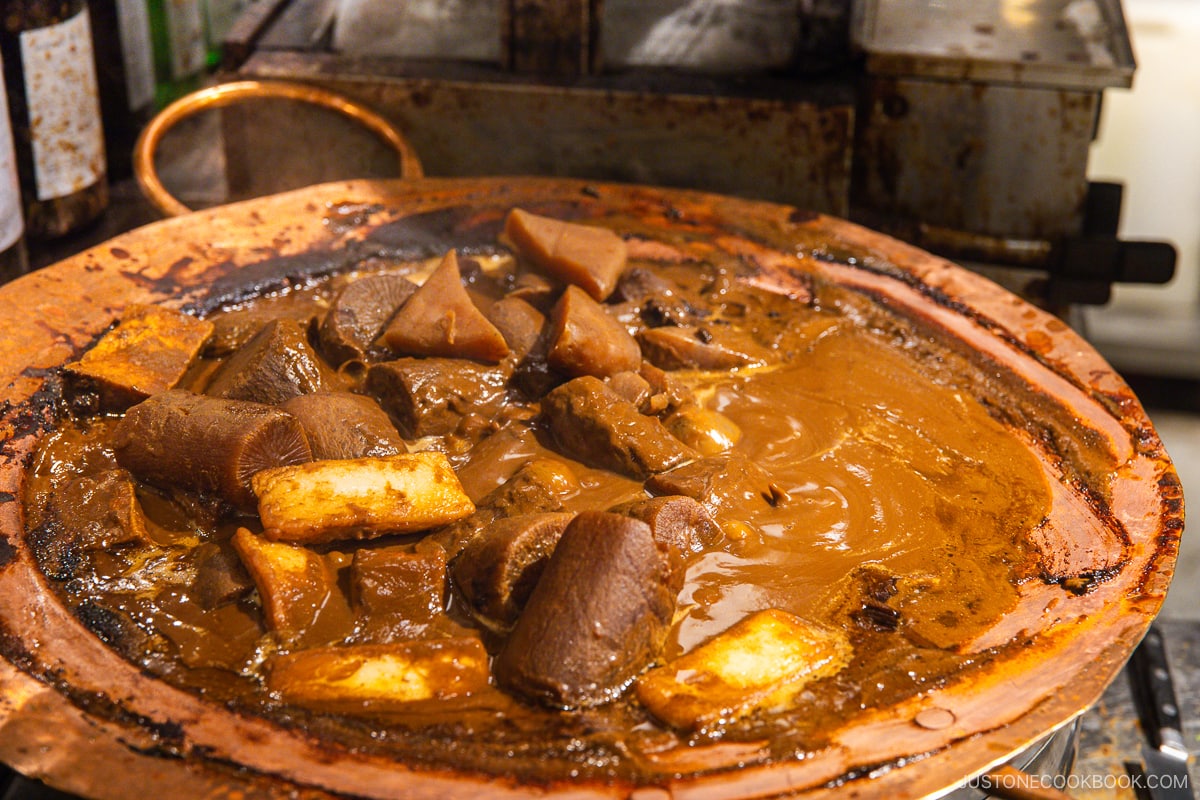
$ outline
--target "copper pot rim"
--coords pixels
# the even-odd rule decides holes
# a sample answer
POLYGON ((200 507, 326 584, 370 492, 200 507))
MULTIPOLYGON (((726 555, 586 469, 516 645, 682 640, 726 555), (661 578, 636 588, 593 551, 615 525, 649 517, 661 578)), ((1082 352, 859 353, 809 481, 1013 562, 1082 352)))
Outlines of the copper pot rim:
MULTIPOLYGON (((773 204, 680 190, 542 178, 475 178, 332 183, 153 223, 0 289, 0 313, 33 317, 0 347, 0 368, 8 385, 0 478, 0 652, 0 758, 58 787, 92 797, 117 797, 152 786, 202 796, 282 797, 300 788, 318 795, 443 797, 451 795, 625 797, 636 790, 623 784, 523 787, 499 778, 420 770, 342 752, 261 720, 239 716, 146 676, 105 647, 61 606, 34 564, 24 537, 20 498, 25 465, 49 412, 38 400, 52 371, 95 338, 130 302, 186 305, 209 293, 212 285, 268 252, 286 257, 354 240, 384 221, 450 208, 480 209, 544 203, 570 203, 584 214, 602 218, 616 211, 636 216, 649 228, 696 221, 732 241, 757 228, 818 237, 853 260, 802 265, 883 299, 1001 361, 1058 401, 1128 457, 1112 477, 1115 511, 1130 539, 1129 560, 1117 574, 1078 598, 1054 595, 1066 610, 1043 629, 1011 631, 1038 643, 979 679, 933 691, 880 713, 810 758, 666 782, 662 796, 749 798, 803 791, 806 797, 836 796, 851 786, 892 797, 936 794, 992 767, 1080 714, 1099 697, 1155 617, 1171 577, 1184 515, 1177 475, 1145 412, 1125 383, 1086 342, 1057 320, 972 272, 849 222, 773 204), (917 718, 930 708, 951 712, 947 725, 923 727, 917 718)), ((756 255, 782 264, 772 274, 785 289, 788 258, 800 258, 784 244, 756 255)))

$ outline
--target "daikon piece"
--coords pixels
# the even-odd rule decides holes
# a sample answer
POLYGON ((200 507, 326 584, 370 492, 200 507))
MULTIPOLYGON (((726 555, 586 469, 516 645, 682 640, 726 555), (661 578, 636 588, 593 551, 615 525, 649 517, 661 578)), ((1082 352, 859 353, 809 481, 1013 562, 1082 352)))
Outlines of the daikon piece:
POLYGON ((456 254, 451 249, 437 268, 399 309, 387 325, 381 339, 395 352, 423 356, 435 356, 472 359, 492 363, 502 360, 510 352, 503 336, 473 303, 463 284, 456 254))
POLYGON ((637 342, 619 321, 581 289, 575 286, 568 286, 552 312, 551 343, 547 358, 550 365, 574 377, 585 375, 604 377, 618 373, 638 369, 643 358, 637 342))
POLYGON ((635 686, 636 697, 653 715, 672 727, 692 731, 723 721, 739 718, 757 709, 786 704, 811 681, 837 673, 848 660, 851 648, 844 634, 818 627, 780 609, 769 609, 750 616, 691 651, 662 666, 649 670, 637 679, 635 686))
POLYGON ((476 508, 464 491, 444 453, 422 452, 384 457, 320 461, 258 472, 251 480, 258 502, 259 514, 267 534, 274 539, 305 544, 355 538, 363 539, 391 533, 411 533, 454 522, 471 514, 476 508))
POLYGON ((292 416, 275 407, 253 402, 213 398, 177 389, 157 394, 130 408, 113 432, 113 447, 118 464, 145 481, 168 488, 176 487, 219 495, 240 508, 253 507, 255 501, 249 477, 262 469, 312 461, 311 449, 300 423, 292 416))
POLYGON ((370 348, 400 306, 419 288, 404 276, 391 274, 378 274, 360 278, 347 285, 340 293, 319 327, 319 338, 323 352, 337 366, 350 359, 361 359, 370 348))

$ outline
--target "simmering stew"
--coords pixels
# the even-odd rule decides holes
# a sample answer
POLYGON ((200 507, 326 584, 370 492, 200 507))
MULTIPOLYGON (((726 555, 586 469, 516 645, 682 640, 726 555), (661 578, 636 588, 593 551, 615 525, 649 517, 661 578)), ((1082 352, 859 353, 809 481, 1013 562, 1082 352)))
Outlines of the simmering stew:
POLYGON ((802 756, 865 709, 881 709, 988 664, 1004 647, 980 639, 1017 601, 1020 584, 1042 578, 1032 537, 1051 505, 1045 471, 1023 440, 945 363, 968 363, 914 325, 852 291, 813 279, 789 297, 758 287, 746 262, 698 242, 652 240, 512 209, 495 248, 425 260, 366 259, 341 273, 225 307, 202 317, 156 306, 133 307, 62 375, 70 408, 35 458, 26 500, 28 528, 43 571, 88 628, 146 671, 230 708, 302 728, 333 744, 425 765, 544 781, 581 777, 647 781, 802 756))

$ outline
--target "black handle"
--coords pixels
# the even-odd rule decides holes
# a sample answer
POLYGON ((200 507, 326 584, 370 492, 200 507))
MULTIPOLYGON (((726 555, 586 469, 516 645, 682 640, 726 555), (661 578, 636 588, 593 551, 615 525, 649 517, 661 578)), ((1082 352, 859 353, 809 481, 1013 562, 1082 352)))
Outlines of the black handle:
POLYGON ((1161 630, 1153 623, 1143 640, 1133 654, 1130 663, 1135 679, 1135 688, 1142 697, 1150 734, 1156 747, 1166 754, 1186 760, 1188 753, 1182 730, 1180 711, 1171 675, 1164 639, 1161 630))

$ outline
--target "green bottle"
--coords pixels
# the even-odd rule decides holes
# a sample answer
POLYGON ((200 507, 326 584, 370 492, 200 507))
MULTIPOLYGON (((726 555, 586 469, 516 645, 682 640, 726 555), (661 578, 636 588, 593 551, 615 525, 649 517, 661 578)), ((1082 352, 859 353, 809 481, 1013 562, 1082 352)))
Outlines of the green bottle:
POLYGON ((98 218, 109 202, 104 143, 89 12, 84 0, 12 0, 3 4, 4 14, 0 22, 0 47, 24 217, 25 233, 30 240, 52 239, 71 233, 98 218))
POLYGON ((186 94, 200 88, 206 66, 206 41, 202 0, 148 0, 154 55, 156 80, 155 105, 160 109, 186 94))

